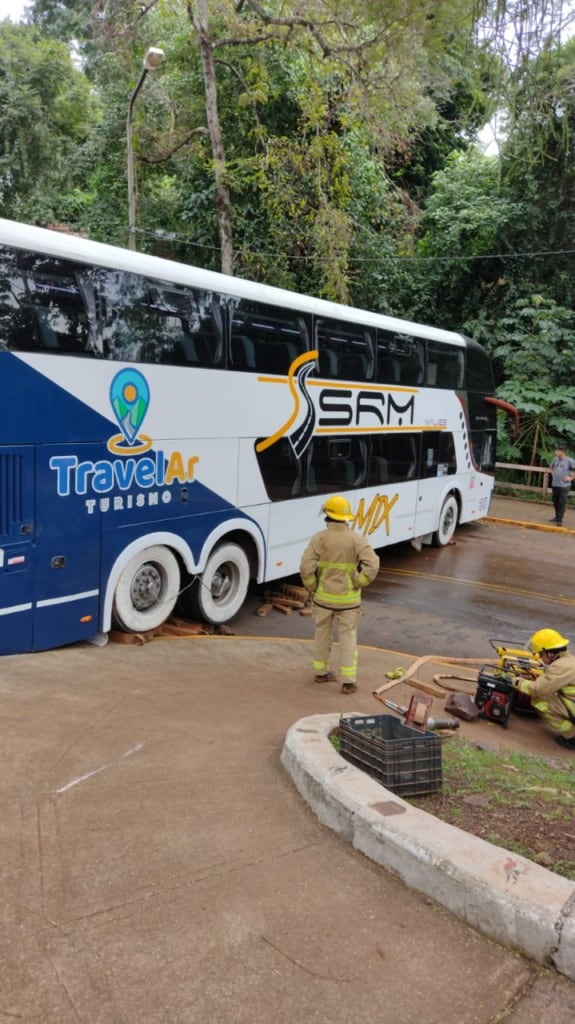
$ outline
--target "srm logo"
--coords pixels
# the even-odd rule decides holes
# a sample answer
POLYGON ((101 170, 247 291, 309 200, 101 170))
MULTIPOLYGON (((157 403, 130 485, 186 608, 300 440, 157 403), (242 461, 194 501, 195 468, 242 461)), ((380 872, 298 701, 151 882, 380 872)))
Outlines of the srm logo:
POLYGON ((318 428, 326 427, 375 426, 395 426, 414 425, 415 394, 411 394, 404 403, 400 401, 397 394, 390 392, 380 392, 361 390, 355 392, 351 390, 325 388, 320 392, 319 401, 320 415, 318 421, 318 428))

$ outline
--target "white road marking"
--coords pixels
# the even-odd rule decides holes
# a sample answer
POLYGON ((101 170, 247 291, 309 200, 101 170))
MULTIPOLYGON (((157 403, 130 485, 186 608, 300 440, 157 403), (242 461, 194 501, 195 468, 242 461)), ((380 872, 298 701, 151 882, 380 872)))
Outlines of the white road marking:
POLYGON ((138 743, 127 751, 114 761, 109 762, 94 770, 73 780, 56 790, 57 793, 62 793, 82 782, 102 772, 113 765, 137 752, 143 748, 144 744, 142 743, 138 743))

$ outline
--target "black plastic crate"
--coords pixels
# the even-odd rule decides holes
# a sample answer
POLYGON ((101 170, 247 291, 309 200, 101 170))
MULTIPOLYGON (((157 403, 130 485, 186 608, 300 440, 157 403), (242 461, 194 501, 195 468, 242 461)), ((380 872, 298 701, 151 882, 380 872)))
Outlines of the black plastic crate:
POLYGON ((339 721, 339 753, 351 763, 362 769, 389 790, 400 796, 420 795, 437 791, 442 788, 442 754, 441 739, 430 732, 424 733, 405 725, 395 717, 387 715, 370 716, 347 716, 339 721))

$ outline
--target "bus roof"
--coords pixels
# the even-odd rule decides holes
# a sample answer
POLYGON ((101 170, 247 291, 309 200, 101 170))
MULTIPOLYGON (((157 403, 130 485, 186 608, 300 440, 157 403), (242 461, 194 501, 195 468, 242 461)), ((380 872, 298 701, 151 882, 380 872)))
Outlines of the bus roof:
POLYGON ((90 240, 75 234, 33 226, 0 218, 0 244, 6 244, 28 251, 37 252, 63 259, 73 259, 85 263, 137 274, 158 280, 224 294, 238 298, 256 301, 328 318, 350 321, 377 328, 465 347, 466 339, 458 333, 348 306, 232 276, 90 240))

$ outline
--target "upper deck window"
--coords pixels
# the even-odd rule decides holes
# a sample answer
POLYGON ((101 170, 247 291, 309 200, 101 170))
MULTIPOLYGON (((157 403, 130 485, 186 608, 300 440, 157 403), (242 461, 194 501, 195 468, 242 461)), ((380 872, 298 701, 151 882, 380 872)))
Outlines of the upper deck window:
POLYGON ((216 297, 210 292, 152 281, 131 273, 105 270, 101 272, 102 332, 105 349, 108 358, 132 362, 156 363, 184 366, 209 367, 220 365, 223 359, 220 308, 216 297))
POLYGON ((373 369, 373 338, 368 328, 343 321, 318 319, 315 323, 315 346, 319 353, 317 370, 313 373, 319 377, 335 380, 367 381, 372 379, 373 369))
POLYGON ((478 344, 468 339, 466 351, 466 363, 465 386, 468 391, 486 394, 493 394, 495 387, 491 362, 487 352, 478 344))
POLYGON ((304 320, 294 312, 248 300, 229 300, 230 316, 230 368, 244 371, 287 376, 291 365, 295 359, 307 349, 307 332, 304 320))
POLYGON ((464 380, 464 348, 442 342, 428 341, 427 346, 427 385, 431 387, 450 389, 462 388, 464 380))
POLYGON ((77 354, 90 354, 95 330, 95 322, 86 293, 90 284, 82 282, 83 268, 72 263, 33 253, 17 252, 0 246, 0 341, 3 347, 19 351, 47 351, 77 354))
POLYGON ((378 330, 377 343, 376 383, 391 385, 415 386, 424 384, 425 362, 425 344, 422 339, 390 331, 378 330))
POLYGON ((221 317, 219 300, 209 292, 150 280, 135 274, 0 247, 0 342, 4 347, 20 351, 37 351, 88 356, 122 361, 210 367, 223 364, 221 317))

